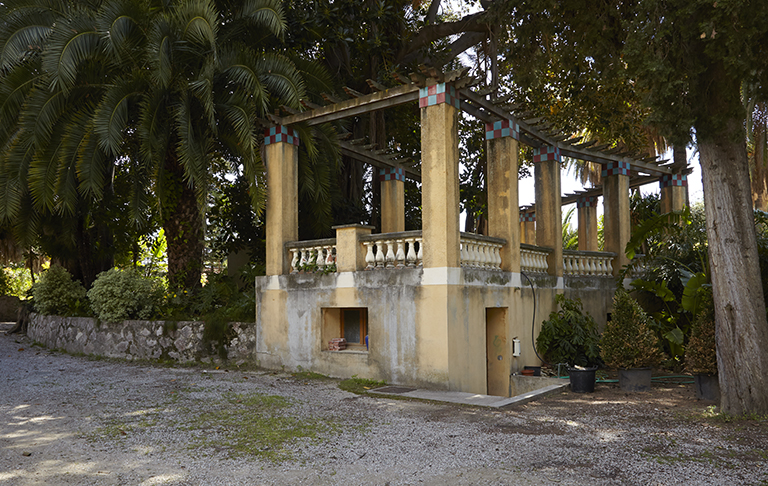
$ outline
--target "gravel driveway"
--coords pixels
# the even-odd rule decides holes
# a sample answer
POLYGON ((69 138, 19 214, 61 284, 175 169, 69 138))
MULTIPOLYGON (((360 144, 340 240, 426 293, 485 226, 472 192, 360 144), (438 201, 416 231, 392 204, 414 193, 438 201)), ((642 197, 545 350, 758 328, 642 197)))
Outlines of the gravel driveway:
POLYGON ((599 385, 594 395, 578 395, 567 392, 504 411, 357 395, 340 390, 337 381, 278 372, 176 368, 76 357, 39 348, 22 336, 0 333, 0 485, 119 485, 390 484, 464 485, 615 484, 768 484, 768 421, 707 416, 707 404, 695 401, 690 385, 660 384, 651 393, 626 396, 611 385, 599 385))

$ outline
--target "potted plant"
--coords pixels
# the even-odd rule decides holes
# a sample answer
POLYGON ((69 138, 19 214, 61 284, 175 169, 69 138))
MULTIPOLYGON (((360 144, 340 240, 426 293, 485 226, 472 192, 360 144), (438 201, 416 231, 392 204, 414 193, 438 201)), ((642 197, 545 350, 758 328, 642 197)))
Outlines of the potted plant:
POLYGON ((556 304, 560 309, 552 312, 547 320, 542 323, 542 328, 536 341, 536 348, 546 361, 552 364, 567 363, 572 391, 577 392, 594 392, 595 372, 601 362, 599 348, 600 337, 595 321, 587 312, 586 316, 582 310, 582 302, 578 299, 569 299, 562 295, 556 295, 556 304))
POLYGON ((697 398, 705 400, 718 401, 720 393, 717 372, 717 365, 714 306, 711 290, 703 293, 700 305, 700 310, 694 321, 691 334, 685 355, 685 362, 687 370, 694 376, 697 398))
POLYGON ((662 355, 659 341, 651 326, 652 320, 641 307, 636 300, 632 298, 624 288, 618 288, 614 296, 612 316, 607 324, 601 340, 601 347, 604 360, 607 367, 619 369, 619 385, 623 391, 649 391, 651 386, 652 368, 662 360, 662 355))

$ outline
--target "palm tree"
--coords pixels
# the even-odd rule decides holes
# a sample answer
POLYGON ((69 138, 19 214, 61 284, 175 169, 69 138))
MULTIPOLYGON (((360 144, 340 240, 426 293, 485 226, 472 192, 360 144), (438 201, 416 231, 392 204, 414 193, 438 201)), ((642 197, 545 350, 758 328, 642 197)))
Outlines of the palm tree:
POLYGON ((201 209, 210 181, 211 160, 218 155, 243 168, 251 183, 253 202, 263 206, 264 188, 259 150, 262 130, 258 122, 275 103, 297 108, 305 90, 300 70, 288 56, 273 51, 285 27, 280 0, 192 0, 173 2, 166 0, 10 0, 0 6, 0 104, 0 218, 15 221, 28 203, 37 211, 73 216, 81 200, 98 203, 109 192, 115 171, 128 172, 132 185, 130 209, 137 224, 146 216, 153 194, 157 196, 161 221, 168 243, 168 278, 171 288, 192 288, 200 284, 203 242, 203 220, 201 209))

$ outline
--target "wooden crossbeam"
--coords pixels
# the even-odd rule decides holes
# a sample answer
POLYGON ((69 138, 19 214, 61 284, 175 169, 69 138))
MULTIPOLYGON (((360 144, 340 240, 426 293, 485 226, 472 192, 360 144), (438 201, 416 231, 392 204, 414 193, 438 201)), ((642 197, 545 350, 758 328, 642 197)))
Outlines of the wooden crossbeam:
POLYGON ((399 86, 382 91, 347 100, 294 115, 283 117, 279 123, 283 125, 288 125, 305 122, 310 126, 337 120, 415 101, 419 99, 419 87, 413 83, 399 86))
POLYGON ((350 144, 346 142, 340 142, 340 149, 342 154, 359 161, 381 169, 390 168, 402 168, 406 176, 410 179, 419 182, 421 181, 421 176, 419 171, 410 166, 401 164, 389 158, 383 157, 361 147, 350 144))

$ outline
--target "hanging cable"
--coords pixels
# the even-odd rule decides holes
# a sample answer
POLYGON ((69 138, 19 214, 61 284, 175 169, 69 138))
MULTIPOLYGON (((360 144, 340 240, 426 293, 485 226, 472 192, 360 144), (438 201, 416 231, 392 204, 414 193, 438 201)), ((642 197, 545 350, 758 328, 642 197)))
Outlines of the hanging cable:
POLYGON ((535 337, 535 329, 536 301, 536 294, 535 289, 533 283, 529 277, 525 273, 521 271, 521 275, 527 280, 531 288, 533 297, 533 306, 532 329, 531 334, 534 351, 539 360, 544 363, 551 366, 551 364, 544 360, 539 354, 536 348, 535 337))

